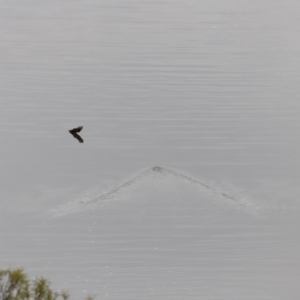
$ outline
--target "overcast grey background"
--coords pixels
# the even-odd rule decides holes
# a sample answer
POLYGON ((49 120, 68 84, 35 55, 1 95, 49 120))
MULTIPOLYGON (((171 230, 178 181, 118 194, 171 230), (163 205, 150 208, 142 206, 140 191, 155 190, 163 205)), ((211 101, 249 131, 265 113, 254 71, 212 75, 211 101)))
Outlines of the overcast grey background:
POLYGON ((74 299, 81 299, 88 293, 97 295, 97 299, 285 299, 299 299, 300 242, 298 214, 300 190, 299 185, 299 66, 299 4, 295 1, 182 1, 99 1, 17 1, 2 1, 0 12, 0 121, 1 127, 0 188, 0 268, 23 266, 33 275, 49 277, 55 287, 69 290, 74 299), (84 125, 82 133, 84 144, 79 144, 68 132, 69 128, 84 125), (167 168, 160 172, 150 169, 157 165, 167 168))

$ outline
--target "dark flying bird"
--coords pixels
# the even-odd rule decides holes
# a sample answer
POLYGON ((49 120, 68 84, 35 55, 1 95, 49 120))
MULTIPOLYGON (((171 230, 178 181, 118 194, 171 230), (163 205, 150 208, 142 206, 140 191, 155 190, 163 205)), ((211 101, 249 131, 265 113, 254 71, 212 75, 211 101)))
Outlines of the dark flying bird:
POLYGON ((80 142, 78 143, 83 143, 84 141, 78 133, 83 129, 83 126, 78 126, 80 127, 74 128, 68 131, 73 135, 74 139, 75 138, 80 142))

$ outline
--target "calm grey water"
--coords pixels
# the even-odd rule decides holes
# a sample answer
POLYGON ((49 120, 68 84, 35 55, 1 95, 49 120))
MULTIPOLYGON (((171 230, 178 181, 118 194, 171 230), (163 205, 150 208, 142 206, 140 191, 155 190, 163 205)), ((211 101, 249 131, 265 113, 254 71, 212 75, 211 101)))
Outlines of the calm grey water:
POLYGON ((75 299, 81 299, 87 294, 94 294, 100 299, 299 299, 300 242, 298 217, 300 189, 299 92, 299 4, 295 1, 230 1, 174 1, 106 1, 17 1, 2 2, 0 13, 0 108, 1 117, 0 268, 23 266, 33 275, 49 277, 55 287, 68 289, 75 299), (79 144, 67 131, 79 125, 85 126, 82 132, 84 144, 79 144), (164 166, 163 173, 152 170, 153 166, 164 166))

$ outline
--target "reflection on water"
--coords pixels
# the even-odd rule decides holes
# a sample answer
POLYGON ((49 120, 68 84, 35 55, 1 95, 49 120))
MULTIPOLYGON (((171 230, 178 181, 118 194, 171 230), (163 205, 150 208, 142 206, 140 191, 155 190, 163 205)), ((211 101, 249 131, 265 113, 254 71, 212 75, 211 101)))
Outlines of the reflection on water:
MULTIPOLYGON (((154 1, 53 1, 49 2, 16 0, 4 3, 0 13, 0 77, 1 155, 0 159, 1 197, 0 226, 6 230, 0 233, 0 264, 4 266, 21 264, 41 275, 49 274, 54 282, 58 272, 63 275, 65 286, 79 294, 86 287, 100 296, 107 294, 101 283, 114 274, 114 283, 109 292, 110 299, 151 299, 152 295, 165 298, 212 299, 299 299, 299 290, 294 278, 299 278, 299 236, 296 232, 300 169, 297 164, 299 151, 298 92, 299 67, 298 18, 296 0, 254 2, 235 0, 202 2, 178 0, 154 1), (102 239, 106 231, 109 243, 95 248, 85 245, 97 240, 97 236, 85 239, 86 229, 94 223, 83 215, 75 227, 78 235, 72 231, 73 217, 57 224, 49 217, 53 209, 77 201, 95 199, 130 179, 135 172, 158 164, 192 178, 204 178, 205 183, 237 199, 255 199, 257 207, 269 208, 257 227, 238 221, 241 232, 224 233, 222 224, 207 216, 207 231, 192 231, 198 219, 192 210, 185 211, 181 204, 169 216, 176 216, 181 227, 189 230, 183 234, 172 224, 169 231, 159 233, 152 218, 149 224, 141 219, 134 225, 145 227, 150 237, 142 230, 135 236, 128 224, 131 215, 128 208, 123 207, 112 218, 115 222, 124 213, 124 220, 110 232, 111 221, 105 218, 103 231, 98 232, 102 239), (67 131, 80 125, 84 125, 84 144, 75 143, 67 131), (164 247, 171 245, 167 255, 153 255, 147 246, 155 248, 155 238, 164 247), (184 243, 195 246, 194 251, 200 251, 199 234, 206 240, 202 258, 183 247, 184 243), (60 261, 51 269, 51 260, 64 255, 71 249, 75 249, 66 262, 60 261), (261 253, 230 256, 236 242, 240 254, 246 248, 261 253), (62 246, 50 244, 63 239, 62 233, 75 238, 62 246), (118 244, 122 234, 131 239, 129 244, 118 244), (145 235, 141 245, 130 254, 130 248, 145 235), (145 277, 136 286, 134 280, 142 270, 145 277), (113 262, 105 274, 105 260, 113 262), (102 273, 98 283, 87 284, 102 273), (229 246, 222 255, 222 240, 229 246), (168 268, 161 263, 169 257, 168 268), (126 261, 117 248, 126 252, 126 261), (195 259, 196 263, 185 260, 185 256, 195 259), (243 233, 248 233, 249 240, 243 239, 243 233), (99 258, 100 251, 107 252, 99 258), (30 244, 24 238, 30 236, 30 244), (267 265, 259 267, 267 259, 267 265), (83 254, 88 249, 89 257, 83 254)), ((183 185, 186 195, 167 181, 163 181, 170 189, 160 187, 164 194, 163 201, 199 197, 183 185)), ((231 210, 224 209, 208 210, 194 207, 196 213, 204 218, 209 212, 223 220, 225 213, 231 214, 231 210)), ((140 194, 128 194, 137 199, 147 197, 144 189, 140 194)))

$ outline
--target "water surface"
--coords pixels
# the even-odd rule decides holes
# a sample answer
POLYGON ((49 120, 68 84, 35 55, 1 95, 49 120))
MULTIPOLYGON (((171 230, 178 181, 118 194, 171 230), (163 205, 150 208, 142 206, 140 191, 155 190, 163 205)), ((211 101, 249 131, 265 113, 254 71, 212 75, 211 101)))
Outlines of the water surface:
POLYGON ((16 0, 3 4, 0 14, 0 57, 1 157, 0 263, 2 267, 24 266, 31 274, 49 277, 55 286, 68 289, 76 300, 89 293, 112 299, 295 299, 299 299, 299 239, 297 214, 299 206, 299 116, 300 105, 298 100, 299 56, 297 3, 293 0, 282 3, 278 1, 142 1, 54 1, 48 2, 16 0), (154 172, 128 187, 122 188, 104 203, 96 201, 92 209, 85 204, 100 198, 155 166, 160 166, 209 186, 220 192, 211 194, 181 177, 154 172), (79 125, 85 126, 82 132, 84 144, 79 144, 67 131, 79 125), (237 200, 235 204, 223 197, 224 192, 237 200), (57 217, 56 213, 63 209, 68 212, 57 217))

